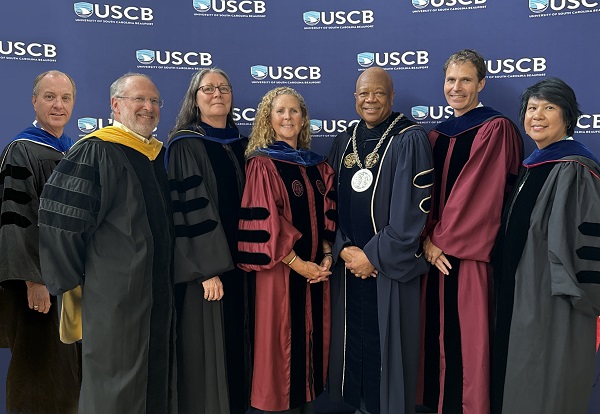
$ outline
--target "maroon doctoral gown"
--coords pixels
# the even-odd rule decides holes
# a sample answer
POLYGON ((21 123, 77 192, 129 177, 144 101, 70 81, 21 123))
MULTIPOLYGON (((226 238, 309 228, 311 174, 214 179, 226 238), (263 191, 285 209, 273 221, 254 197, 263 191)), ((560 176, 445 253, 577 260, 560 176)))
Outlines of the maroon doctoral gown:
MULTIPOLYGON (((323 259, 322 242, 323 238, 333 241, 335 227, 333 220, 334 202, 330 199, 333 183, 333 171, 324 161, 310 166, 261 154, 249 160, 246 169, 247 180, 243 196, 239 230, 239 266, 246 271, 256 271, 255 325, 254 338, 254 361, 251 397, 251 406, 266 411, 281 411, 296 408, 316 399, 323 388, 328 366, 330 319, 329 282, 312 284, 283 263, 282 259, 293 250, 303 260, 319 263, 323 259)), ((292 150, 290 146, 282 150, 289 155, 292 150)), ((276 142, 275 147, 288 145, 276 142)), ((278 151, 269 155, 277 156, 278 151)))
POLYGON ((490 259, 493 246, 500 224, 503 201, 509 186, 516 177, 522 158, 522 139, 514 124, 489 107, 478 107, 459 117, 453 117, 437 126, 429 135, 434 154, 435 182, 431 213, 425 230, 433 244, 442 250, 452 265, 449 276, 442 275, 434 266, 423 279, 422 302, 424 352, 420 368, 424 375, 424 384, 420 382, 419 397, 423 397, 424 404, 442 413, 489 414, 490 342, 491 309, 489 305, 492 285, 490 259))

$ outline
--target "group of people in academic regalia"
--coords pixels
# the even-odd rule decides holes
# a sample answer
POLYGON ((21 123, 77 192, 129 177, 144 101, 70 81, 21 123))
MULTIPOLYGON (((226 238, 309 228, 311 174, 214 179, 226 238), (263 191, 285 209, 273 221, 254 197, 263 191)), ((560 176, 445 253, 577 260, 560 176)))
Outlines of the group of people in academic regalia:
POLYGON ((393 109, 395 94, 390 73, 374 66, 359 74, 354 95, 359 122, 334 138, 328 157, 312 152, 308 104, 294 88, 283 86, 268 91, 260 101, 249 138, 241 134, 233 119, 233 86, 227 74, 219 68, 201 69, 193 75, 166 144, 153 137, 164 101, 150 77, 128 72, 109 87, 113 123, 75 142, 63 133, 75 103, 75 81, 60 71, 47 71, 35 78, 32 101, 37 120, 6 147, 0 161, 0 345, 10 347, 12 355, 7 380, 7 413, 154 413, 158 414, 333 413, 398 414, 425 412, 444 414, 586 413, 595 379, 596 325, 600 307, 600 163, 594 154, 572 137, 581 112, 573 90, 559 78, 547 78, 526 89, 522 97, 519 122, 538 148, 524 160, 520 130, 511 120, 478 100, 486 82, 486 65, 480 54, 467 48, 451 55, 444 65, 443 91, 454 114, 429 131, 393 109))

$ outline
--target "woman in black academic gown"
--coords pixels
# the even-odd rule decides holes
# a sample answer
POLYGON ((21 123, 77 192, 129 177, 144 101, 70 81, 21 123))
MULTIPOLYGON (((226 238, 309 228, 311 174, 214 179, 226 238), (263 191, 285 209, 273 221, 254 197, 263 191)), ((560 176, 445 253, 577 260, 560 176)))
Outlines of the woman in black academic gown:
POLYGON ((240 204, 245 180, 244 167, 244 152, 248 139, 240 134, 233 120, 233 98, 231 83, 226 73, 217 68, 201 69, 193 75, 168 142, 167 158, 176 233, 175 269, 176 297, 178 314, 177 333, 179 411, 183 413, 240 414, 246 411, 248 404, 250 348, 247 321, 247 286, 249 278, 237 266, 237 227, 240 204))

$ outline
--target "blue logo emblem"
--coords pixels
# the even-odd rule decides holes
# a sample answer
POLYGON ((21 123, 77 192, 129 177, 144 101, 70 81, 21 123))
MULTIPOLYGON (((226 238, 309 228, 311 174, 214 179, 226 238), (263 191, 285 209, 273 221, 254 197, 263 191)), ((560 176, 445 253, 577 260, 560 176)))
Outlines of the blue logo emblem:
POLYGON ((368 67, 372 65, 374 61, 374 53, 370 52, 362 52, 357 55, 357 61, 360 66, 364 67, 368 67))
POLYGON ((322 129, 322 122, 321 120, 311 119, 310 122, 310 130, 311 134, 315 134, 319 133, 322 129))
POLYGON ((93 8, 94 8, 93 4, 86 2, 77 2, 79 3, 74 3, 74 10, 77 15, 78 16, 82 18, 86 18, 90 17, 93 13, 93 8))
POLYGON ((549 0, 529 0, 529 8, 532 12, 537 13, 541 13, 545 11, 548 7, 549 3, 549 0))
POLYGON ((303 13, 303 19, 306 25, 313 26, 319 23, 320 21, 320 13, 316 11, 308 11, 303 13))
POLYGON ((430 2, 429 0, 412 0, 412 3, 414 7, 418 9, 422 9, 428 6, 430 2))
POLYGON ((137 50, 136 53, 136 57, 139 63, 144 64, 150 64, 154 62, 155 58, 155 52, 151 50, 143 49, 141 50, 137 50))
POLYGON ((251 67, 251 74, 254 79, 258 80, 262 80, 266 78, 268 74, 268 69, 266 66, 260 65, 256 65, 251 67))
POLYGON ((194 9, 198 12, 205 12, 211 9, 211 4, 210 0, 193 0, 193 5, 194 9))
POLYGON ((425 106, 415 106, 411 108, 411 113, 412 117, 416 120, 422 120, 426 118, 429 114, 429 107, 425 106))
POLYGON ((97 119, 95 118, 86 117, 84 118, 79 118, 78 121, 78 127, 80 131, 86 134, 88 134, 96 130, 97 126, 97 119))

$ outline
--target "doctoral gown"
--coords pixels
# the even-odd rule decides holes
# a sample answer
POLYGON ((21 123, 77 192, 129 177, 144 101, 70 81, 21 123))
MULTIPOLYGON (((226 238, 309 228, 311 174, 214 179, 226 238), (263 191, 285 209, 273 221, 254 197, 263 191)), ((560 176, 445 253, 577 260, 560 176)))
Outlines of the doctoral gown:
POLYGON ((73 141, 67 137, 56 138, 40 128, 30 127, 17 136, 2 153, 0 171, 0 341, 1 345, 11 348, 11 358, 7 375, 6 401, 8 413, 58 412, 67 414, 76 412, 79 395, 80 375, 80 344, 61 344, 58 332, 58 317, 56 296, 51 296, 51 309, 46 315, 28 308, 26 281, 43 283, 39 260, 38 216, 39 198, 44 184, 73 141))
POLYGON ((423 351, 420 369, 424 383, 419 384, 419 402, 444 414, 489 414, 490 337, 492 320, 491 297, 492 288, 491 253, 500 223, 503 202, 516 178, 522 158, 523 145, 521 136, 513 123, 491 108, 482 106, 473 109, 460 117, 451 117, 431 131, 429 135, 433 150, 435 170, 435 182, 431 210, 425 234, 429 236, 432 243, 441 249, 451 264, 450 274, 445 276, 434 266, 423 278, 422 298, 424 327, 422 331, 423 351))
POLYGON ((175 276, 177 311, 178 395, 180 411, 185 413, 244 414, 248 408, 250 375, 250 350, 248 302, 247 289, 251 276, 234 266, 237 262, 237 231, 242 193, 245 179, 244 164, 244 152, 248 139, 239 135, 237 128, 214 128, 202 123, 202 129, 192 126, 173 135, 167 148, 169 162, 168 169, 175 224, 175 276), (223 284, 224 296, 220 301, 204 301, 202 282, 214 276, 219 276, 223 284))
POLYGON ((495 256, 498 260, 494 266, 497 311, 492 379, 493 413, 586 414, 594 377, 596 318, 600 313, 600 189, 600 166, 594 156, 577 141, 566 140, 554 143, 541 150, 537 150, 526 160, 516 188, 506 206, 495 256))
POLYGON ((155 414, 176 413, 173 277, 172 261, 173 251, 173 229, 163 148, 153 159, 128 144, 139 139, 115 127, 108 127, 78 142, 56 168, 43 191, 40 204, 40 259, 44 271, 43 278, 52 294, 58 294, 82 285, 82 314, 83 334, 82 389, 79 412, 87 414, 155 414), (107 137, 116 137, 113 142, 107 141, 107 137))
POLYGON ((328 366, 330 323, 329 282, 310 284, 281 260, 293 250, 302 260, 320 263, 323 258, 322 239, 333 241, 335 225, 335 205, 332 186, 334 173, 323 158, 305 150, 296 151, 286 143, 276 141, 268 150, 259 153, 248 160, 246 170, 247 182, 244 191, 240 216, 239 251, 240 268, 256 272, 254 359, 251 399, 251 406, 266 411, 282 411, 299 407, 316 399, 323 389, 328 366))
MULTIPOLYGON (((337 136, 330 151, 329 161, 336 172, 336 191, 338 195, 338 226, 333 253, 336 263, 331 280, 332 302, 332 340, 329 379, 329 394, 335 399, 343 398, 346 403, 358 408, 363 398, 367 410, 371 413, 414 413, 419 349, 419 276, 427 270, 427 264, 423 257, 419 238, 425 224, 433 181, 431 149, 424 129, 402 116, 378 150, 380 161, 371 168, 374 178, 370 188, 360 193, 351 188, 351 178, 360 168, 356 165, 347 168, 343 159, 353 152, 351 140, 353 127, 337 136), (360 247, 378 272, 377 278, 360 279, 345 271, 344 261, 338 256, 342 248, 349 245, 360 247)), ((364 165, 365 156, 372 152, 384 132, 400 114, 394 113, 381 124, 369 130, 362 120, 357 126, 357 152, 364 165)))

